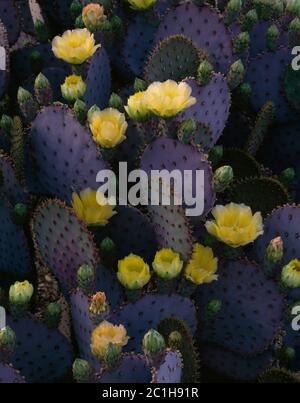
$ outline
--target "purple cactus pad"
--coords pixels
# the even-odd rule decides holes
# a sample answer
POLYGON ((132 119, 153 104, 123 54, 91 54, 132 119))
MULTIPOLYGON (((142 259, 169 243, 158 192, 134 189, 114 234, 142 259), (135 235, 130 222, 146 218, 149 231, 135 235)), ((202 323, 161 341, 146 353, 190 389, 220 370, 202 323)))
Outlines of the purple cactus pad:
POLYGON ((0 384, 6 384, 21 383, 25 383, 25 380, 23 376, 15 369, 11 366, 2 364, 0 362, 0 384))
POLYGON ((182 375, 182 359, 180 353, 173 351, 169 351, 167 350, 164 356, 162 364, 154 370, 153 376, 152 383, 180 383, 182 375))

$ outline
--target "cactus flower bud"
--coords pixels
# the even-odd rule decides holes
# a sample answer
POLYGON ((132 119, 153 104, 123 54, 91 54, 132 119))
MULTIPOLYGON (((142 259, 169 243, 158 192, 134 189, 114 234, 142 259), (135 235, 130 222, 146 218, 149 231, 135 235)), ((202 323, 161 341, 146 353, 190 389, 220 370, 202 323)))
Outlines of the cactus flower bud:
POLYGON ((62 95, 68 102, 72 103, 79 99, 83 97, 86 91, 86 85, 84 81, 82 80, 81 76, 74 75, 70 75, 72 76, 67 77, 63 85, 61 85, 61 89, 62 95))
POLYGON ((108 369, 112 369, 116 367, 119 362, 121 357, 120 348, 116 345, 112 343, 109 343, 108 347, 107 347, 105 356, 104 361, 105 364, 108 369))
POLYGON ((191 141, 196 131, 198 126, 196 121, 194 119, 190 118, 188 119, 186 119, 181 122, 178 131, 178 138, 185 144, 189 144, 191 141))
POLYGON ((107 18, 104 12, 104 7, 99 4, 96 3, 92 3, 85 6, 82 11, 82 17, 84 25, 90 30, 88 31, 94 32, 100 29, 101 28, 101 24, 106 21, 107 18))
POLYGON ((291 186, 295 178, 296 174, 295 170, 292 168, 286 168, 280 175, 280 180, 283 184, 285 186, 288 188, 291 186))
POLYGON ((22 113, 25 118, 29 121, 30 121, 34 120, 38 110, 38 105, 37 103, 30 92, 21 87, 19 87, 17 95, 18 103, 22 113))
POLYGON ((84 101, 77 99, 74 105, 74 112, 78 121, 83 125, 85 124, 87 116, 87 107, 84 101))
POLYGON ((36 50, 34 50, 30 55, 30 61, 32 72, 36 75, 40 73, 43 67, 43 60, 42 56, 40 52, 36 50))
POLYGON ((83 7, 81 2, 78 0, 73 0, 70 6, 70 11, 72 18, 76 19, 82 12, 83 7))
POLYGON ((147 87, 147 83, 145 81, 138 78, 136 78, 134 84, 134 89, 135 93, 137 92, 141 92, 146 91, 147 87))
POLYGON ((91 319, 97 324, 98 324, 105 319, 109 312, 109 306, 106 298, 106 294, 103 292, 98 292, 92 296, 91 301, 89 308, 89 311, 91 319))
POLYGON ((165 280, 171 280, 177 277, 181 273, 183 266, 183 262, 180 257, 179 253, 175 253, 170 249, 162 249, 156 253, 155 258, 152 264, 155 273, 161 278, 165 280))
POLYGON ((10 116, 4 115, 3 114, 0 122, 0 126, 1 128, 5 133, 8 137, 10 135, 13 124, 13 120, 10 116))
POLYGON ((30 301, 33 295, 34 289, 32 285, 27 281, 22 282, 17 282, 10 287, 9 294, 9 301, 12 314, 16 317, 23 315, 26 311, 28 307, 30 301))
POLYGON ((257 13, 255 9, 250 9, 245 15, 243 19, 243 27, 246 31, 250 32, 255 25, 258 21, 258 17, 257 13))
POLYGON ((62 311, 61 306, 59 303, 50 303, 47 307, 45 313, 45 321, 48 327, 51 328, 56 328, 58 327, 61 320, 62 315, 62 311))
POLYGON ((16 335, 14 331, 9 327, 4 327, 6 328, 0 329, 0 362, 9 360, 10 357, 14 352, 16 345, 16 335))
POLYGON ((205 60, 199 65, 197 73, 197 80, 199 85, 202 86, 208 85, 211 80, 213 73, 213 66, 206 60, 205 60))
POLYGON ((75 23, 75 28, 78 29, 84 29, 85 27, 85 25, 83 21, 82 15, 80 15, 76 18, 75 23))
POLYGON ((244 52, 248 49, 250 42, 250 37, 248 32, 242 32, 235 38, 234 43, 234 51, 236 54, 240 54, 244 52))
POLYGON ((300 287, 300 261, 296 259, 295 259, 290 262, 290 263, 283 267, 281 274, 281 285, 282 285, 284 289, 292 289, 300 287))
POLYGON ((287 12, 295 15, 299 15, 300 13, 300 0, 289 0, 286 6, 286 10, 287 12))
POLYGON ((143 339, 143 350, 147 358, 153 363, 158 359, 165 348, 166 346, 164 338, 160 333, 153 329, 150 329, 145 335, 143 339))
POLYGON ((44 21, 38 20, 34 22, 34 27, 37 38, 40 42, 44 43, 48 41, 50 37, 48 28, 44 21))
POLYGON ((265 255, 268 262, 277 264, 281 262, 283 258, 283 242, 281 237, 278 237, 271 240, 266 250, 266 254, 265 255))
POLYGON ((208 158, 212 165, 212 166, 216 166, 221 160, 223 156, 224 152, 223 147, 222 145, 217 145, 212 148, 209 154, 209 156, 208 158))
POLYGON ((299 45, 300 35, 300 18, 296 17, 296 18, 292 20, 288 27, 288 31, 289 45, 291 48, 299 45))
POLYGON ((212 319, 221 311, 222 307, 222 302, 219 300, 216 299, 212 300, 205 306, 203 314, 203 317, 205 321, 208 321, 212 319))
POLYGON ((124 104, 121 97, 118 95, 114 93, 113 92, 109 100, 109 106, 112 108, 116 109, 120 111, 123 111, 124 107, 124 104))
POLYGON ((168 344, 172 350, 178 350, 180 347, 183 341, 182 336, 179 331, 172 331, 169 335, 168 340, 168 344))
POLYGON ((40 105, 44 105, 44 106, 48 105, 52 102, 53 98, 53 94, 50 82, 49 81, 41 72, 36 78, 34 86, 35 94, 36 98, 40 105))
POLYGON ((21 203, 19 203, 15 205, 12 212, 12 218, 15 223, 19 225, 23 225, 27 222, 28 214, 28 210, 27 206, 21 203))
POLYGON ((80 287, 85 294, 89 295, 93 290, 94 286, 95 276, 93 268, 88 265, 82 265, 78 270, 77 275, 77 279, 79 287, 80 287))
POLYGON ((245 74, 245 69, 243 64, 241 60, 238 60, 232 64, 227 75, 228 84, 231 90, 233 90, 236 88, 243 82, 245 74))
POLYGON ((91 380, 93 371, 92 368, 88 362, 88 361, 81 359, 76 359, 73 364, 72 368, 73 378, 79 383, 89 383, 91 380))
POLYGON ((267 46, 270 50, 274 51, 277 50, 280 33, 276 25, 274 23, 272 26, 271 25, 267 31, 267 46))
POLYGON ((116 38, 122 38, 124 35, 124 25, 122 20, 119 16, 115 15, 111 18, 110 22, 112 31, 116 38))
POLYGON ((234 178, 234 174, 231 166, 222 166, 215 171, 214 175, 215 191, 218 192, 222 192, 226 190, 232 182, 234 178))
POLYGON ((227 16, 226 20, 227 24, 229 24, 233 23, 238 16, 241 10, 242 6, 242 0, 229 0, 229 1, 227 5, 226 12, 227 16))
POLYGON ((246 101, 247 99, 247 102, 250 98, 252 90, 251 85, 248 83, 244 83, 238 87, 238 93, 241 99, 241 100, 246 101))

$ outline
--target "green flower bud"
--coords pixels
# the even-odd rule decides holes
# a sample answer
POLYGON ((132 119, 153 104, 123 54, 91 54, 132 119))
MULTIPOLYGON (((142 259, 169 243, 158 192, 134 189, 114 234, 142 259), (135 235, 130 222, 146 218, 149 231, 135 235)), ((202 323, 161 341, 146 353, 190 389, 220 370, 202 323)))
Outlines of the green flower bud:
POLYGON ((282 0, 253 0, 254 5, 259 17, 259 18, 268 19, 277 15, 277 16, 281 14, 282 13, 284 9, 283 2, 282 0))
POLYGON ((104 362, 108 369, 111 369, 116 368, 120 360, 122 353, 122 351, 119 346, 116 345, 112 343, 109 343, 105 353, 104 362))
POLYGON ((73 19, 75 19, 80 15, 81 15, 83 7, 80 1, 78 0, 73 0, 70 6, 70 12, 73 19))
POLYGON ((74 112, 78 121, 83 125, 85 124, 87 116, 87 107, 85 102, 80 99, 78 99, 75 101, 74 108, 74 112))
POLYGON ((45 321, 48 327, 51 328, 57 328, 59 325, 61 320, 62 314, 62 309, 60 304, 58 303, 50 303, 47 307, 45 313, 45 321))
POLYGON ((43 68, 43 61, 42 56, 40 52, 36 50, 35 50, 31 53, 30 58, 30 62, 32 70, 35 75, 39 74, 39 73, 43 68))
POLYGON ((145 81, 138 78, 136 78, 134 84, 134 89, 135 93, 140 92, 142 92, 146 90, 147 88, 147 83, 145 81))
POLYGON ((249 99, 251 95, 252 89, 250 84, 248 83, 242 83, 238 88, 238 93, 242 100, 249 100, 249 99))
POLYGON ((10 116, 4 115, 3 114, 0 122, 0 126, 1 128, 5 133, 8 137, 10 135, 13 124, 13 120, 10 116))
POLYGON ((41 72, 36 78, 34 86, 34 89, 36 98, 40 105, 48 105, 52 102, 53 98, 53 94, 50 82, 49 81, 41 72))
POLYGON ((299 45, 300 33, 300 18, 296 17, 298 18, 293 19, 289 25, 288 28, 289 46, 292 47, 299 45))
POLYGON ((22 113, 25 118, 29 121, 35 120, 34 119, 38 110, 38 105, 37 103, 30 92, 21 87, 19 87, 17 95, 18 103, 22 113))
POLYGON ((94 287, 95 277, 94 271, 93 268, 88 265, 82 265, 79 269, 77 273, 77 279, 79 287, 80 287, 85 294, 89 295, 92 291, 94 287))
POLYGON ((43 43, 47 42, 48 41, 50 37, 49 33, 48 28, 44 21, 36 20, 34 23, 35 32, 38 40, 43 43))
POLYGON ((15 205, 12 212, 12 218, 15 223, 19 225, 23 225, 27 222, 28 214, 28 210, 27 206, 21 203, 19 203, 15 205))
POLYGON ((284 254, 283 246, 283 242, 281 237, 278 237, 271 240, 266 250, 265 255, 267 262, 274 264, 277 264, 281 262, 283 258, 283 252, 284 254))
POLYGON ((292 168, 286 168, 280 175, 280 180, 288 189, 292 184, 295 179, 296 175, 296 174, 295 170, 292 168))
POLYGON ((191 142, 192 138, 195 133, 197 129, 197 122, 193 119, 189 118, 191 119, 186 119, 181 122, 179 128, 178 133, 178 137, 183 143, 188 144, 191 142))
POLYGON ((249 48, 250 42, 250 37, 248 32, 242 32, 235 38, 234 43, 234 51, 236 54, 240 54, 244 52, 249 48))
POLYGON ((93 105, 89 110, 87 115, 88 119, 88 120, 90 123, 93 113, 98 112, 100 112, 100 108, 96 105, 93 105))
POLYGON ((101 252, 105 254, 110 253, 114 253, 116 249, 116 246, 114 242, 111 238, 107 237, 103 239, 100 246, 101 252))
POLYGON ((245 15, 243 19, 243 29, 249 32, 250 32, 258 21, 258 17, 257 13, 255 9, 251 9, 253 10, 249 10, 245 15))
POLYGON ((216 166, 221 160, 223 156, 224 152, 223 150, 223 146, 221 145, 216 145, 218 146, 214 146, 211 150, 208 158, 212 165, 212 166, 216 166))
POLYGON ((124 104, 121 97, 118 95, 114 93, 112 93, 112 94, 109 101, 109 106, 112 108, 116 109, 120 111, 123 111, 124 109, 124 104))
POLYGON ((300 287, 300 261, 296 259, 295 259, 290 262, 290 263, 283 267, 281 274, 281 282, 282 286, 286 289, 292 289, 300 287))
POLYGON ((230 24, 236 19, 240 12, 242 7, 242 0, 229 0, 226 11, 227 13, 227 23, 230 24))
POLYGON ((286 11, 290 13, 295 15, 299 15, 300 13, 300 0, 289 0, 286 6, 286 11))
POLYGON ((164 338, 163 337, 160 333, 153 329, 150 329, 145 335, 143 339, 143 349, 146 356, 151 360, 156 359, 165 348, 166 347, 164 338))
POLYGON ((214 175, 215 191, 218 192, 222 192, 226 190, 232 182, 234 178, 234 174, 231 166, 222 166, 215 171, 214 175))
POLYGON ((221 311, 222 307, 222 303, 220 300, 214 299, 216 300, 212 300, 205 306, 203 314, 204 320, 208 321, 212 319, 221 311))
POLYGON ((274 24, 268 29, 267 34, 267 47, 271 50, 273 51, 277 50, 280 33, 276 25, 274 24))
POLYGON ((170 333, 168 339, 168 344, 172 350, 179 350, 181 345, 183 341, 182 336, 179 331, 174 331, 170 333))
POLYGON ((85 25, 83 20, 82 15, 80 15, 76 18, 75 23, 75 28, 77 29, 81 29, 85 28, 85 25))
POLYGON ((111 28, 116 38, 120 38, 124 36, 124 25, 122 19, 116 15, 115 15, 111 18, 110 22, 111 24, 111 28))
POLYGON ((0 329, 0 360, 7 361, 14 352, 17 343, 16 336, 15 332, 9 327, 4 327, 6 328, 0 329))
POLYGON ((236 88, 243 82, 245 74, 245 69, 243 64, 241 60, 239 60, 234 63, 231 66, 228 73, 227 78, 228 84, 231 90, 233 90, 236 88))
POLYGON ((22 316, 27 310, 31 299, 33 295, 34 289, 32 285, 27 281, 22 282, 17 282, 10 287, 9 294, 9 300, 11 312, 13 316, 18 317, 22 316))
POLYGON ((91 380, 93 372, 92 368, 88 362, 82 359, 76 359, 74 362, 72 367, 73 377, 78 383, 89 383, 91 380))
POLYGON ((213 66, 206 60, 205 60, 199 65, 197 73, 197 80, 199 85, 202 86, 208 85, 213 75, 213 66))

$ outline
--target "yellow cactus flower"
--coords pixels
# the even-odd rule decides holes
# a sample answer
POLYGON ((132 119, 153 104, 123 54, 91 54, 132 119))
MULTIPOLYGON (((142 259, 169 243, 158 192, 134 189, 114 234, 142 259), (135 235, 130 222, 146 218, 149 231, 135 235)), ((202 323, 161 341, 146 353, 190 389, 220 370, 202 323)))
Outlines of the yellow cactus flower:
POLYGON ((144 10, 148 9, 152 7, 156 4, 157 0, 128 0, 128 2, 131 6, 133 9, 138 10, 144 10))
POLYGON ((170 249, 163 249, 156 253, 154 261, 152 265, 155 272, 158 276, 166 280, 171 280, 179 275, 183 267, 183 262, 180 258, 180 254, 174 252, 170 249))
POLYGON ((94 141, 103 148, 114 148, 126 139, 125 135, 128 125, 125 119, 125 115, 117 110, 112 108, 108 108, 102 111, 96 111, 91 115, 90 120, 90 129, 92 133, 94 141))
POLYGON ((151 276, 149 267, 144 261, 141 257, 132 254, 121 260, 118 263, 118 271, 117 275, 118 279, 122 285, 128 289, 132 290, 136 290, 140 289, 146 285, 150 280, 151 276))
POLYGON ((185 276, 188 280, 197 285, 200 285, 205 283, 209 283, 218 279, 218 276, 215 274, 217 270, 218 266, 218 258, 214 257, 213 250, 200 244, 196 243, 193 247, 193 251, 192 256, 185 270, 185 276))
POLYGON ((178 84, 172 80, 168 80, 162 83, 160 82, 155 82, 151 84, 148 88, 146 92, 147 105, 150 111, 156 115, 163 118, 170 118, 175 116, 184 110, 192 106, 197 102, 196 98, 191 97, 192 90, 190 86, 186 83, 182 82, 178 84))
POLYGON ((295 259, 290 262, 290 263, 283 267, 281 275, 281 280, 284 285, 289 288, 296 288, 300 287, 300 261, 296 259, 295 259))
POLYGON ((81 76, 73 75, 66 77, 64 84, 61 87, 62 96, 69 102, 74 102, 78 99, 79 99, 83 97, 86 91, 86 85, 84 81, 82 80, 81 76))
POLYGON ((254 241, 259 236, 263 234, 263 225, 261 213, 257 212, 253 215, 251 208, 243 204, 230 203, 229 205, 223 206, 217 205, 212 211, 215 220, 211 221, 207 221, 205 225, 208 232, 214 236, 220 241, 234 248, 246 245, 254 241))
POLYGON ((91 338, 91 349, 92 353, 97 359, 101 360, 105 359, 107 350, 110 344, 114 345, 114 346, 120 348, 120 352, 124 346, 128 343, 129 338, 126 331, 125 327, 122 325, 117 326, 110 323, 104 320, 93 332, 91 338))
POLYGON ((53 39, 52 44, 52 50, 56 57, 63 60, 68 63, 75 65, 79 65, 83 63, 93 56, 94 54, 101 45, 95 45, 94 35, 89 32, 85 27, 84 29, 80 29, 70 30, 66 31, 61 37, 57 36, 53 39))
POLYGON ((83 9, 82 14, 82 18, 85 25, 90 31, 96 31, 100 26, 107 18, 104 11, 104 7, 99 4, 95 3, 93 3, 86 5, 83 9))
POLYGON ((128 100, 127 106, 125 106, 125 109, 130 118, 138 122, 145 120, 148 116, 149 116, 150 112, 147 105, 146 91, 141 91, 131 96, 128 100))
POLYGON ((74 210, 77 217, 89 226, 104 226, 108 224, 110 218, 114 216, 116 213, 114 210, 114 206, 110 205, 104 195, 100 194, 93 190, 88 188, 83 191, 81 191, 79 195, 74 192, 72 195, 72 206, 74 210))

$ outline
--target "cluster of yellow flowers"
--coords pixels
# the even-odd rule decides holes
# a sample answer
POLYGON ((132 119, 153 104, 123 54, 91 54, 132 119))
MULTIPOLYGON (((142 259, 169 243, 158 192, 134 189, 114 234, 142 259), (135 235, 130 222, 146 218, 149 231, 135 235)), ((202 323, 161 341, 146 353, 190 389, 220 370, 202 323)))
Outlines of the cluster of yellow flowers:
POLYGON ((155 82, 150 85, 146 91, 136 93, 128 99, 128 103, 125 109, 130 118, 136 121, 140 121, 147 118, 151 113, 162 118, 170 118, 174 117, 184 110, 192 106, 197 102, 196 98, 191 96, 192 90, 188 84, 184 82, 179 83, 179 84, 172 80, 168 80, 164 82, 155 82))
POLYGON ((77 217, 82 221, 89 226, 104 226, 108 224, 110 218, 117 214, 114 210, 114 206, 110 205, 108 199, 104 195, 89 188, 87 188, 78 194, 74 192, 72 195, 72 206, 77 217))

